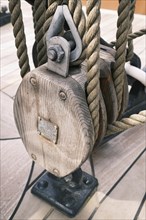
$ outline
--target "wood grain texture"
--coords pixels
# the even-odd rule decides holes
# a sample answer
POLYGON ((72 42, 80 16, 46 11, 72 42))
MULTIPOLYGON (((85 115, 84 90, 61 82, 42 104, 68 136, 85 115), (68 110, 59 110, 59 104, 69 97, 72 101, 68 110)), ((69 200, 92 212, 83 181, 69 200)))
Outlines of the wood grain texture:
MULTIPOLYGON (((114 184, 136 157, 142 149, 142 144, 145 144, 145 129, 137 127, 120 135, 109 142, 101 148, 94 152, 94 158, 96 173, 100 183, 99 188, 100 192, 99 195, 101 200, 105 194, 114 184)), ((2 199, 5 200, 5 205, 1 210, 1 214, 0 219, 8 219, 21 192, 22 188, 17 186, 13 180, 13 177, 21 185, 24 179, 25 182, 30 166, 23 160, 24 155, 22 154, 24 147, 15 140, 12 144, 6 141, 5 144, 1 145, 3 149, 8 144, 10 149, 6 151, 1 158, 1 172, 5 172, 7 178, 1 177, 1 188, 4 184, 3 190, 7 191, 2 199), (22 163, 21 175, 17 175, 17 168, 21 166, 20 159, 22 163), (28 165, 25 170, 23 165, 28 165), (8 191, 7 186, 12 186, 8 191), (12 172, 11 166, 15 169, 12 172), (13 160, 9 160, 9 155, 13 160), (2 212, 4 214, 5 218, 2 216, 2 212), (20 160, 17 159, 16 155, 17 155, 20 160), (8 177, 10 181, 6 181, 8 177), (5 164, 5 168, 2 164, 5 164)), ((16 56, 13 55, 17 52, 14 45, 14 39, 12 35, 12 30, 11 23, 0 28, 1 30, 1 62, 5 65, 0 66, 2 71, 3 66, 8 66, 3 71, 4 76, 1 77, 1 89, 6 88, 5 92, 10 96, 12 89, 9 90, 9 85, 16 89, 13 83, 21 79, 19 72, 19 69, 15 69, 18 61, 16 56), (13 63, 10 68, 9 63, 13 63)), ((49 205, 45 206, 43 202, 35 197, 32 201, 32 196, 29 192, 28 197, 22 204, 17 215, 17 219, 43 219, 46 215, 50 215, 49 205)), ((115 40, 116 29, 117 13, 116 11, 106 10, 101 9, 101 15, 102 17, 100 26, 101 30, 101 36, 109 42, 115 40)), ((26 24, 25 29, 27 33, 27 42, 29 46, 29 53, 31 59, 31 49, 34 41, 33 38, 34 33, 31 17, 32 12, 29 4, 24 1, 21 1, 23 9, 23 16, 26 24)), ((142 67, 146 65, 145 52, 146 51, 145 36, 135 39, 134 44, 135 52, 140 56, 142 63, 142 67)), ((133 32, 145 27, 145 17, 141 15, 136 15, 133 24, 133 32)), ((88 161, 82 166, 86 171, 91 172, 88 161)), ((4 111, 7 113, 9 108, 9 101, 4 111)), ((14 125, 10 126, 8 125, 9 129, 6 129, 8 132, 12 130, 14 125)), ((2 4, 8 4, 8 0, 1 0, 2 4)), ((89 206, 89 210, 93 208, 94 202, 89 206)), ((145 215, 144 218, 140 214, 139 219, 145 220, 145 215)), ((84 219, 88 219, 86 215, 84 215, 85 210, 83 213, 84 219)), ((139 185, 139 178, 136 184, 139 185)), ((39 174, 38 166, 36 170, 39 174)), ((5 98, 4 98, 2 103, 5 102, 5 98)), ((134 173, 135 177, 138 173, 134 173)), ((10 114, 13 118, 13 113, 10 114)), ((144 211, 141 212, 145 214, 144 211)))
POLYGON ((145 220, 146 218, 146 201, 145 201, 142 208, 138 217, 138 220, 145 220))
POLYGON ((0 161, 1 169, 1 174, 0 172, 1 178, 0 186, 1 190, 0 197, 1 202, 0 206, 1 212, 1 219, 8 219, 8 217, 12 212, 18 200, 26 182, 26 180, 29 170, 31 161, 28 156, 21 140, 15 140, 10 141, 3 141, 0 143, 1 163, 0 161))
POLYGON ((140 153, 145 149, 145 133, 146 125, 142 125, 144 126, 137 126, 128 130, 127 132, 124 132, 108 142, 104 144, 98 149, 95 148, 93 152, 93 157, 95 169, 95 173, 99 181, 99 189, 98 187, 99 192, 101 192, 105 195, 108 191, 113 185, 120 177, 126 170, 140 153))
POLYGON ((93 148, 94 138, 94 132, 92 122, 86 101, 85 93, 79 83, 70 77, 66 78, 66 79, 58 75, 50 73, 45 65, 27 74, 17 92, 14 104, 14 110, 15 120, 20 134, 30 156, 33 154, 37 157, 37 161, 50 172, 58 176, 65 176, 79 167, 86 160, 93 148), (37 122, 39 116, 46 120, 50 121, 58 127, 58 136, 57 145, 39 135, 37 131, 37 122), (60 92, 66 93, 66 100, 61 100, 59 96, 60 92), (32 86, 30 82, 32 78, 36 80, 36 85, 32 86))
POLYGON ((94 208, 98 206, 98 193, 95 193, 89 200, 86 205, 82 208, 78 215, 75 216, 77 217, 71 218, 70 218, 66 216, 55 210, 54 210, 46 220, 67 220, 71 219, 76 220, 87 220, 90 216, 91 215, 93 210, 94 210, 94 208))
POLYGON ((8 96, 2 92, 0 92, 0 99, 1 97, 0 101, 1 111, 0 115, 1 115, 0 132, 0 138, 4 138, 19 137, 19 133, 18 132, 14 121, 13 110, 13 100, 8 96))
MULTIPOLYGON (((118 179, 122 176, 125 171, 131 164, 144 148, 145 146, 145 126, 140 126, 127 131, 126 131, 110 141, 104 144, 100 149, 98 147, 94 152, 93 157, 96 171, 96 175, 99 181, 98 193, 98 197, 99 201, 97 200, 97 196, 91 198, 89 202, 82 210, 79 214, 80 219, 87 219, 93 211, 98 205, 98 203, 113 186, 118 179)), ((47 217, 50 219, 54 219, 51 215, 61 219, 68 219, 66 217, 51 207, 40 199, 34 196, 29 192, 28 192, 16 216, 16 219, 22 219, 20 218, 29 219, 47 219, 47 217)), ((122 191, 117 190, 116 195, 119 199, 118 201, 120 205, 120 198, 122 195, 121 201, 123 200, 123 196, 128 194, 126 193, 121 193, 130 188, 129 185, 131 182, 126 181, 122 188, 122 191)), ((137 168, 130 177, 135 176, 136 180, 136 195, 138 195, 138 189, 142 182, 139 176, 139 168, 137 168)), ((83 170, 89 173, 91 172, 88 160, 83 166, 83 170)), ((135 214, 137 210, 132 209, 134 214, 135 214)), ((120 206, 117 207, 120 213, 120 206)), ((133 193, 135 191, 132 186, 133 193)), ((14 166, 16 167, 16 162, 14 166)), ((131 170, 134 168, 132 166, 131 170)), ((115 189, 118 187, 119 183, 115 189)), ((128 195, 127 198, 128 201, 128 195)), ((132 198, 135 199, 135 197, 132 198)))
POLYGON ((48 204, 42 200, 37 198, 36 196, 32 195, 30 191, 28 191, 23 201, 22 208, 21 207, 14 218, 16 220, 24 219, 35 220, 43 220, 45 216, 49 215, 54 209, 48 204), (30 204, 31 202, 31 206, 30 204), (29 209, 28 207, 29 205, 29 209))
POLYGON ((99 219, 102 220, 112 220, 110 219, 121 220, 134 219, 137 210, 139 206, 145 192, 145 154, 143 154, 140 159, 136 162, 134 166, 121 181, 118 185, 106 199, 104 202, 99 208, 93 218, 93 220, 99 219), (136 173, 137 175, 134 174, 136 173))

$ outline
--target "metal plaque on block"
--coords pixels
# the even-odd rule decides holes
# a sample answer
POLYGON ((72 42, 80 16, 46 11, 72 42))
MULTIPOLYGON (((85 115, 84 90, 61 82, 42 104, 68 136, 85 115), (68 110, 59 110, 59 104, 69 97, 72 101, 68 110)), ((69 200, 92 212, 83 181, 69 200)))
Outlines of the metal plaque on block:
POLYGON ((57 143, 58 131, 58 126, 51 122, 44 119, 40 117, 38 117, 38 130, 39 134, 46 138, 47 139, 55 144, 57 143))

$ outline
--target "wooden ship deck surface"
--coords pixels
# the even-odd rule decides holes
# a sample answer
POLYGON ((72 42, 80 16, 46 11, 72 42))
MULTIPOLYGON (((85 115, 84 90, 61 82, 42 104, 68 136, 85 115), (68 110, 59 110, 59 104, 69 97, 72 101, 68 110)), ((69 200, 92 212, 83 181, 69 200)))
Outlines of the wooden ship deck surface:
MULTIPOLYGON (((145 126, 138 126, 122 133, 108 142, 94 150, 93 158, 95 166, 96 176, 99 182, 98 192, 94 194, 80 212, 74 219, 79 220, 87 219, 98 220, 133 220, 146 220, 146 204, 144 201, 144 197, 146 189, 146 157, 145 153, 146 139, 146 133, 145 126)), ((1 89, 0 93, 1 99, 1 138, 0 151, 1 155, 0 170, 1 180, 0 187, 1 191, 0 220, 8 219, 14 208, 21 194, 27 179, 31 164, 31 161, 27 154, 25 149, 20 139, 10 139, 19 137, 14 121, 13 114, 13 102, 16 91, 21 81, 14 43, 11 23, 0 28, 1 34, 1 89)), ((38 219, 49 220, 64 219, 69 219, 42 200, 37 198, 28 191, 14 219, 30 219, 34 220, 38 219)), ((113 41, 115 38, 117 14, 115 11, 102 10, 101 33, 102 37, 109 42, 113 41)), ((28 51, 31 59, 32 42, 34 42, 34 37, 31 7, 22 0, 22 6, 24 9, 24 20, 26 25, 25 29, 27 37, 28 51)), ((134 41, 135 51, 140 57, 142 62, 142 68, 145 64, 146 56, 146 39, 144 36, 134 41)), ((145 27, 145 16, 136 14, 133 24, 133 30, 135 31, 145 27)), ((43 169, 36 164, 32 179, 35 179, 43 170, 43 169)), ((83 170, 91 173, 89 162, 88 160, 83 166, 83 170)), ((31 60, 31 68, 34 68, 31 60)))

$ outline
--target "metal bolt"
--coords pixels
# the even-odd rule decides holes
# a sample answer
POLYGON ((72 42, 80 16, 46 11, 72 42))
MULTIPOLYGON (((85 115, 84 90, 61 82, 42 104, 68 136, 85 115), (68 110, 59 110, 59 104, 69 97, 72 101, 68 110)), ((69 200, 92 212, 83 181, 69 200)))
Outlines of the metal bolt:
POLYGON ((30 79, 30 83, 34 86, 38 85, 37 84, 36 78, 32 77, 30 79))
POLYGON ((84 184, 89 185, 91 184, 91 180, 90 180, 86 178, 83 179, 84 184))
POLYGON ((57 54, 55 50, 50 48, 48 51, 48 58, 53 61, 55 61, 57 58, 57 54))
POLYGON ((67 95, 62 91, 60 91, 59 94, 60 99, 65 101, 67 99, 67 95))
POLYGON ((68 207, 68 208, 73 206, 75 203, 75 199, 74 198, 70 196, 71 197, 65 197, 64 201, 62 202, 64 202, 66 207, 68 207))
POLYGON ((59 169, 58 171, 55 167, 53 170, 53 172, 55 176, 59 176, 59 169))
POLYGON ((48 50, 48 58, 53 61, 57 61, 55 62, 59 63, 63 60, 65 53, 61 46, 56 44, 57 45, 51 45, 48 50))
POLYGON ((35 154, 31 154, 31 156, 33 160, 37 160, 37 158, 35 154))
POLYGON ((44 189, 48 187, 48 182, 44 180, 43 180, 39 182, 38 181, 37 187, 40 189, 44 189))

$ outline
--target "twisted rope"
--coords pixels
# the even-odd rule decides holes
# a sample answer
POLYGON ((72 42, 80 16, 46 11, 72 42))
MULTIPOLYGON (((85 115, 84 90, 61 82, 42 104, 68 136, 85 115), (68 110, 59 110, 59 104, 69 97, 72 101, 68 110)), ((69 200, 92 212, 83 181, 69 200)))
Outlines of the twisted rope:
POLYGON ((87 1, 87 31, 86 36, 87 52, 86 50, 87 58, 87 100, 89 108, 93 122, 95 134, 95 139, 97 139, 99 127, 99 105, 100 85, 99 79, 100 71, 100 63, 99 58, 100 46, 99 48, 100 42, 100 10, 101 0, 89 0, 91 1, 87 1))
POLYGON ((72 64, 77 65, 81 63, 82 63, 86 56, 86 52, 85 51, 86 47, 85 44, 86 44, 85 40, 86 24, 86 19, 84 13, 82 9, 82 1, 80 0, 69 0, 68 2, 68 6, 70 11, 73 18, 74 23, 77 29, 81 39, 82 39, 82 43, 83 49, 82 53, 79 59, 72 64))
POLYGON ((128 39, 134 39, 138 37, 140 37, 146 34, 146 29, 142 29, 134 33, 132 33, 128 35, 128 39))
POLYGON ((56 10, 59 4, 60 5, 62 2, 62 0, 49 0, 48 3, 48 7, 46 11, 45 18, 45 22, 43 26, 44 31, 44 35, 48 30, 49 28, 53 17, 56 10))
POLYGON ((107 131, 106 136, 116 133, 121 132, 128 129, 133 127, 137 125, 146 123, 146 110, 142 110, 144 111, 139 112, 139 114, 134 114, 129 117, 130 118, 124 118, 120 120, 122 121, 117 121, 112 124, 113 125, 108 125, 108 127, 107 131))
MULTIPOLYGON (((135 9, 136 0, 131 0, 130 13, 130 19, 129 30, 129 34, 133 33, 132 32, 132 23, 134 19, 134 15, 135 9)), ((134 50, 133 41, 132 39, 128 39, 128 49, 127 54, 126 61, 130 61, 132 58, 134 54, 134 50)))
POLYGON ((125 64, 125 56, 127 40, 127 37, 129 29, 129 4, 130 4, 129 0, 121 0, 119 5, 118 12, 119 17, 118 18, 117 25, 118 31, 117 29, 116 39, 117 37, 116 44, 116 49, 115 62, 113 75, 113 79, 116 92, 117 96, 118 105, 118 109, 119 113, 121 112, 123 96, 124 87, 125 79, 124 81, 125 72, 124 68, 125 64))
POLYGON ((17 50, 17 56, 19 60, 19 66, 21 70, 22 71, 20 73, 23 78, 25 74, 30 71, 29 60, 27 52, 26 39, 24 31, 24 27, 22 15, 20 0, 9 0, 9 8, 11 15, 11 22, 13 26, 13 31, 15 39, 15 43, 17 50))
POLYGON ((46 6, 46 2, 43 0, 36 0, 38 1, 34 1, 34 22, 35 32, 35 36, 37 44, 37 56, 38 66, 39 66, 45 63, 47 60, 46 47, 43 40, 44 34, 43 30, 43 26, 45 22, 45 16, 46 6))

